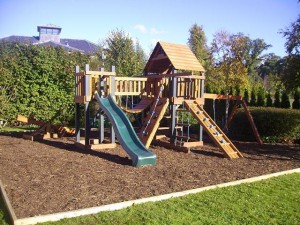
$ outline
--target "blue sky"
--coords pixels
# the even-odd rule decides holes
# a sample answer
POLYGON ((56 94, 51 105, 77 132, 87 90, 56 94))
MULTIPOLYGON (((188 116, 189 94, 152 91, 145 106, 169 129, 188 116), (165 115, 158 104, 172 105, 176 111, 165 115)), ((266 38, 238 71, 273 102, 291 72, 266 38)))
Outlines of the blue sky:
POLYGON ((264 39, 266 43, 274 46, 268 50, 280 56, 286 55, 284 47, 285 39, 278 32, 297 19, 300 9, 300 3, 296 0, 190 0, 111 0, 107 1, 95 0, 0 0, 0 38, 12 35, 37 36, 37 25, 54 24, 62 27, 61 37, 65 38, 84 39, 89 40, 97 44, 107 36, 109 32, 118 28, 128 32, 134 39, 138 39, 145 51, 149 52, 155 42, 160 40, 175 43, 186 44, 189 36, 189 29, 195 23, 203 26, 209 45, 216 31, 225 30, 231 33, 241 32, 253 39, 260 38, 264 39))

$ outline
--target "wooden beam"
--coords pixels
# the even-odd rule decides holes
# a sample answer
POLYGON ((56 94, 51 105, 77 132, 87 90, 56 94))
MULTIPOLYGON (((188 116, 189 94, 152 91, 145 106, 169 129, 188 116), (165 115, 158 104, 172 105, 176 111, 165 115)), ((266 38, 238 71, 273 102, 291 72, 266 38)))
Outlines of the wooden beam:
POLYGON ((228 100, 241 100, 244 98, 241 96, 226 95, 218 94, 204 93, 204 98, 207 99, 213 99, 228 100))
POLYGON ((166 142, 159 140, 153 140, 152 143, 154 145, 156 145, 164 147, 168 149, 176 150, 177 151, 186 153, 190 153, 190 147, 187 147, 175 145, 171 143, 166 142))
POLYGON ((185 142, 183 143, 183 147, 185 147, 189 148, 203 146, 203 141, 199 141, 195 142, 185 142))

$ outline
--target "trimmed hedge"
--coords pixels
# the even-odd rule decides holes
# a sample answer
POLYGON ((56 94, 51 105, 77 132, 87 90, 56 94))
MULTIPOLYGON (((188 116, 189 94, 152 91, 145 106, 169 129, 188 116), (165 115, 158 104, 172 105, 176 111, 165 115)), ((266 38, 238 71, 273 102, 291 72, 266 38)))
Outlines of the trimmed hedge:
MULTIPOLYGON (((252 115, 258 130, 264 142, 289 142, 300 143, 300 110, 289 109, 285 109, 265 107, 249 107, 250 111, 252 115)), ((231 125, 229 129, 229 136, 234 139, 252 141, 256 141, 254 136, 249 122, 243 109, 239 109, 233 120, 231 125)))

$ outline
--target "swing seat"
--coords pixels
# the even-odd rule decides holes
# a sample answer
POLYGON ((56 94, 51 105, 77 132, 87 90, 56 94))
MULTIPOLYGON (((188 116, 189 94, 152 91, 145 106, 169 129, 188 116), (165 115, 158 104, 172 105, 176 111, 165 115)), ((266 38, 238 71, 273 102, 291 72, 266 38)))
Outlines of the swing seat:
POLYGON ((145 110, 151 106, 154 100, 153 98, 143 98, 134 108, 130 109, 126 109, 125 107, 121 107, 123 111, 127 112, 128 113, 137 114, 141 113, 145 110))

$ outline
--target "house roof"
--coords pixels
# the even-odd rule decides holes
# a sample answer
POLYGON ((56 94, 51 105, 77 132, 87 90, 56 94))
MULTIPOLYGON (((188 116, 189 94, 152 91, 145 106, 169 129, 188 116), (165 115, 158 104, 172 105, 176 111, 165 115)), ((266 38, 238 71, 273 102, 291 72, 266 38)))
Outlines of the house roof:
POLYGON ((32 44, 46 46, 60 46, 69 51, 78 51, 82 52, 86 54, 91 54, 95 53, 97 49, 97 45, 91 42, 86 40, 74 39, 60 39, 60 42, 55 42, 51 41, 41 42, 39 41, 39 37, 31 36, 33 37, 27 36, 19 36, 13 35, 8 37, 2 38, 0 40, 9 41, 15 41, 26 44, 32 44))
POLYGON ((165 42, 158 42, 155 47, 145 67, 144 71, 147 73, 156 73, 160 74, 171 73, 173 69, 182 70, 201 72, 205 71, 203 67, 200 63, 196 57, 189 48, 189 47, 185 45, 169 43, 165 42))

